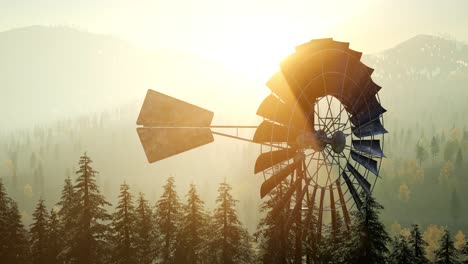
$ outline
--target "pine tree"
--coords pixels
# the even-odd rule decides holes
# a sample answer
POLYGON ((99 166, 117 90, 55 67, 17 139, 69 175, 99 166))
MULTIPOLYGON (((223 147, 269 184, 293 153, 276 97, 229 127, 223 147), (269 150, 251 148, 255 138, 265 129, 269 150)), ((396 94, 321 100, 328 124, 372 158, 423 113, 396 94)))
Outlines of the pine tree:
POLYGON ((458 263, 457 260, 457 253, 452 239, 448 230, 449 229, 445 229, 443 235, 440 240, 440 245, 438 249, 434 251, 435 255, 435 264, 451 264, 458 263))
POLYGON ((360 212, 352 212, 352 219, 351 236, 345 248, 347 248, 347 252, 344 253, 348 259, 347 263, 384 263, 386 256, 389 252, 387 244, 390 240, 389 236, 384 226, 379 219, 379 214, 383 207, 370 195, 363 193, 361 195, 363 202, 360 212))
POLYGON ((136 247, 137 263, 145 264, 149 264, 153 262, 154 256, 154 240, 153 225, 152 212, 149 206, 148 201, 144 198, 144 194, 140 192, 139 196, 136 209, 136 225, 135 229, 136 233, 136 247))
POLYGON ((336 228, 332 228, 330 225, 329 238, 331 242, 331 258, 333 263, 342 264, 348 263, 344 256, 341 250, 346 246, 346 242, 349 238, 349 231, 348 231, 344 221, 345 221, 337 210, 336 215, 336 228))
POLYGON ((432 138, 431 144, 431 148, 432 160, 434 160, 436 158, 440 151, 439 141, 434 135, 432 138))
POLYGON ((464 264, 468 264, 468 242, 466 242, 462 247, 460 250, 461 259, 461 263, 464 264))
POLYGON ((220 263, 224 264, 237 263, 253 263, 253 255, 250 244, 248 232, 242 226, 237 216, 235 208, 237 202, 230 193, 232 188, 225 182, 220 184, 216 201, 218 205, 214 212, 212 219, 212 225, 211 229, 212 233, 212 239, 210 242, 211 263, 220 263))
POLYGON ((187 202, 183 209, 183 213, 181 225, 182 230, 180 232, 178 244, 176 251, 176 263, 201 263, 204 257, 206 256, 208 216, 204 208, 204 203, 200 198, 196 190, 195 185, 191 184, 187 196, 187 202))
POLYGON ((418 142, 416 148, 416 156, 419 161, 420 165, 420 167, 422 166, 422 162, 427 158, 427 152, 423 145, 422 146, 421 142, 418 142))
POLYGON ((0 260, 5 259, 6 253, 7 255, 6 249, 8 242, 9 244, 8 237, 8 232, 9 234, 8 226, 10 207, 9 209, 10 198, 8 197, 4 187, 2 179, 0 179, 0 260))
POLYGON ((429 263, 429 260, 426 258, 425 253, 425 249, 428 245, 428 243, 424 240, 417 224, 413 224, 412 226, 410 239, 409 240, 409 244, 412 249, 414 257, 414 263, 417 264, 422 264, 429 263))
POLYGON ((309 264, 317 262, 319 248, 318 246, 317 227, 317 218, 316 213, 319 209, 314 205, 311 213, 308 220, 307 216, 304 224, 304 247, 306 258, 306 263, 309 264))
POLYGON ((111 220, 111 216, 106 211, 103 207, 111 205, 100 193, 95 181, 95 172, 90 165, 93 161, 85 154, 80 157, 79 163, 80 169, 76 172, 78 176, 74 189, 74 198, 77 199, 77 203, 72 213, 76 217, 75 225, 72 231, 73 241, 71 253, 75 261, 79 264, 102 263, 107 255, 106 252, 108 245, 106 241, 109 229, 106 222, 111 220))
POLYGON ((181 205, 175 189, 174 178, 169 176, 162 195, 156 205, 155 220, 156 225, 160 239, 159 241, 158 239, 159 257, 162 263, 172 263, 174 260, 174 255, 176 247, 176 242, 177 232, 181 218, 181 205))
POLYGON ((59 207, 57 214, 60 222, 59 229, 61 241, 60 251, 58 256, 60 260, 67 263, 72 261, 73 256, 71 251, 74 246, 73 236, 73 232, 76 225, 76 215, 78 208, 78 203, 73 186, 72 182, 69 176, 64 180, 64 187, 63 187, 60 200, 57 204, 59 207))
MULTIPOLYGON (((294 242, 289 234, 291 233, 285 231, 285 224, 288 218, 289 204, 282 207, 281 211, 280 209, 272 210, 285 201, 283 195, 284 191, 288 184, 287 181, 283 182, 276 188, 271 191, 269 196, 263 203, 260 209, 262 212, 266 212, 266 216, 260 220, 255 236, 259 242, 259 261, 263 263, 279 264, 289 262, 293 260, 294 249, 293 248, 294 242)), ((305 248, 306 253, 316 253, 315 242, 315 232, 305 232, 304 237, 307 242, 305 248)), ((316 222, 313 214, 309 216, 308 223, 309 227, 313 227, 309 230, 312 230, 316 222)))
POLYGON ((39 201, 33 214, 33 223, 31 224, 30 233, 31 256, 33 264, 43 264, 49 263, 48 256, 48 227, 49 215, 43 200, 39 198, 39 201))
POLYGON ((453 140, 447 141, 447 142, 444 149, 444 160, 447 161, 452 160, 454 156, 455 155, 457 150, 456 149, 458 145, 457 141, 453 140))
POLYGON ((461 173, 463 168, 463 156, 461 148, 459 148, 456 155, 455 162, 455 167, 457 174, 461 173))
POLYGON ((50 214, 48 225, 48 252, 47 250, 48 262, 46 263, 54 264, 63 263, 59 260, 59 256, 61 248, 63 241, 62 234, 61 225, 59 217, 57 213, 54 209, 51 209, 50 214))
POLYGON ((26 230, 23 225, 21 220, 21 216, 16 202, 10 200, 7 224, 8 233, 6 235, 7 244, 5 246, 5 254, 2 263, 9 264, 20 264, 29 263, 29 250, 28 235, 26 230))
POLYGON ((416 263, 415 261, 415 257, 406 237, 405 237, 401 235, 400 236, 395 238, 393 247, 393 251, 390 255, 390 263, 401 264, 411 264, 416 263))
POLYGON ((114 259, 113 263, 122 263, 127 264, 136 263, 135 235, 134 231, 136 218, 135 217, 132 196, 129 191, 129 186, 124 182, 120 187, 119 201, 116 208, 116 212, 114 213, 112 226, 114 235, 113 238, 113 242, 114 246, 112 255, 114 259))

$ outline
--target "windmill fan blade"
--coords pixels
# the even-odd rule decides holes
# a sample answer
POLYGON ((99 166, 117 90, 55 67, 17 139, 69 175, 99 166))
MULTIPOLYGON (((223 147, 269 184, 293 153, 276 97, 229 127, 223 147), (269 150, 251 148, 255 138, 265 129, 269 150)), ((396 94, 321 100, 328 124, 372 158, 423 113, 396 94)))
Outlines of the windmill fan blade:
POLYGON ((342 174, 341 174, 344 179, 347 186, 359 210, 361 208, 362 204, 362 202, 355 188, 345 171, 342 171, 342 174))
POLYGON ((280 123, 286 126, 292 126, 296 128, 301 129, 305 127, 312 127, 313 121, 312 119, 305 116, 305 111, 302 109, 301 104, 287 104, 282 102, 282 101, 272 94, 266 97, 259 107, 257 111, 257 115, 261 116, 275 122, 280 123))
POLYGON ((213 136, 209 128, 151 128, 142 127, 136 128, 147 158, 150 163, 175 155, 200 146, 213 142, 213 136))
POLYGON ((152 90, 148 90, 144 102, 137 120, 137 125, 142 125, 148 127, 206 127, 211 124, 213 116, 213 112, 169 96, 152 90))
POLYGON ((376 96, 381 87, 375 83, 372 79, 369 78, 366 84, 361 84, 365 87, 355 96, 357 96, 352 104, 349 110, 352 113, 357 113, 362 108, 366 109, 367 107, 365 104, 372 101, 376 96))
POLYGON ((377 176, 379 176, 378 168, 377 167, 377 161, 369 158, 365 156, 359 154, 353 151, 351 151, 351 155, 352 159, 364 166, 364 167, 368 169, 377 176))
POLYGON ((358 151, 363 152, 370 155, 378 157, 384 157, 383 151, 382 150, 380 146, 380 140, 353 140, 352 143, 353 147, 358 151))
POLYGON ((354 110, 350 110, 352 115, 350 119, 351 123, 355 126, 358 127, 367 123, 377 118, 382 114, 386 112, 386 109, 383 108, 374 96, 372 99, 368 100, 367 103, 363 103, 359 110, 358 109, 356 114, 354 110))
POLYGON ((285 167, 272 176, 266 180, 265 180, 261 186, 260 195, 262 199, 265 196, 288 176, 297 169, 298 166, 302 166, 302 159, 299 159, 285 167))
POLYGON ((272 142, 295 142, 298 135, 299 135, 299 131, 296 129, 279 125, 265 120, 259 125, 254 134, 253 141, 257 143, 272 142))
POLYGON ((347 167, 348 169, 353 175, 356 178, 360 185, 366 193, 370 195, 371 191, 370 190, 371 185, 351 164, 347 163, 347 167))
POLYGON ((272 76, 266 84, 274 94, 278 96, 281 100, 287 103, 294 103, 295 99, 295 98, 290 88, 288 83, 285 78, 282 72, 278 71, 272 76))
POLYGON ((296 153, 296 149, 292 148, 288 148, 286 149, 282 149, 280 150, 263 153, 258 157, 255 164, 255 168, 254 172, 255 174, 259 172, 272 167, 280 163, 289 159, 293 158, 296 153))
POLYGON ((376 119, 360 127, 352 127, 351 129, 353 134, 358 137, 360 138, 375 135, 383 134, 388 133, 382 125, 379 119, 376 119))
POLYGON ((284 103, 280 101, 277 97, 272 94, 266 97, 259 107, 257 111, 257 115, 258 115, 276 122, 281 123, 287 125, 290 121, 290 115, 291 109, 284 103))

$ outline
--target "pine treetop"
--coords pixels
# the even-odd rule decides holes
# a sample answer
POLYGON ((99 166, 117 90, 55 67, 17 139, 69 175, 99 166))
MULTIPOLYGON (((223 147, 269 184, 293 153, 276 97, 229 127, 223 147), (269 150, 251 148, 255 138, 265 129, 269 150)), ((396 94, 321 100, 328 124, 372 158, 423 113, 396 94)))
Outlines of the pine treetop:
POLYGON ((139 195, 135 212, 135 217, 136 229, 135 233, 136 237, 136 248, 137 262, 144 264, 149 264, 153 262, 154 254, 154 242, 153 217, 151 209, 148 202, 145 198, 143 193, 140 192, 139 195))
POLYGON ((438 264, 448 264, 457 263, 457 254, 456 250, 454 246, 454 243, 448 230, 449 229, 445 229, 443 234, 440 240, 440 244, 439 248, 434 251, 435 255, 435 263, 438 264))
POLYGON ((47 262, 47 252, 48 244, 49 224, 48 226, 49 217, 48 212, 44 203, 44 200, 40 199, 33 214, 33 222, 30 229, 31 250, 32 256, 36 263, 43 263, 47 262))
POLYGON ((124 183, 120 186, 119 200, 113 215, 112 225, 114 233, 113 242, 114 246, 114 250, 113 258, 115 263, 136 263, 136 245, 135 232, 134 230, 136 218, 134 213, 134 209, 131 192, 130 194, 128 184, 124 183))
POLYGON ((428 263, 428 260, 425 255, 425 250, 428 245, 428 244, 423 238, 421 232, 419 228, 419 225, 415 224, 413 224, 411 228, 411 234, 409 240, 409 244, 412 248, 415 259, 413 263, 418 264, 428 263))
POLYGON ((175 189, 175 181, 173 177, 169 177, 163 188, 165 190, 156 204, 155 221, 157 227, 158 233, 161 237, 160 245, 161 249, 161 257, 164 262, 173 262, 174 254, 176 243, 176 237, 178 228, 181 218, 181 205, 175 189))

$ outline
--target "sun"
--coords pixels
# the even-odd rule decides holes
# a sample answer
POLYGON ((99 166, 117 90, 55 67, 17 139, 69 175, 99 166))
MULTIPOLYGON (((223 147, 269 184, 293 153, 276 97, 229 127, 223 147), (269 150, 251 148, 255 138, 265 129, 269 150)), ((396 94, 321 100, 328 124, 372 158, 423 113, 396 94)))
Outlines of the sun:
POLYGON ((245 75, 252 79, 259 80, 265 80, 278 70, 280 62, 288 55, 294 52, 294 47, 299 44, 312 39, 318 34, 311 28, 299 30, 290 30, 296 26, 293 20, 284 19, 280 19, 276 16, 269 16, 261 15, 259 16, 242 16, 236 19, 230 19, 220 20, 220 25, 216 27, 208 27, 209 30, 194 32, 198 38, 192 38, 192 47, 194 52, 204 57, 220 62, 228 68, 245 75))

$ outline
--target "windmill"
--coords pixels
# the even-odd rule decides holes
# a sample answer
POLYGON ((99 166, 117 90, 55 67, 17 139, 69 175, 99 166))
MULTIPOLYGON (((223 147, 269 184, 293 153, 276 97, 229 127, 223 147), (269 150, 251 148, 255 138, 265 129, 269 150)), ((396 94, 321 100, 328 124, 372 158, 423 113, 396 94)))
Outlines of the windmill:
MULTIPOLYGON (((381 88, 370 78, 373 70, 360 61, 362 53, 349 49, 349 43, 335 41, 330 38, 313 40, 296 47, 295 52, 283 60, 279 69, 266 84, 272 93, 263 100, 256 113, 264 119, 258 126, 220 126, 212 125, 213 112, 190 104, 152 90, 148 91, 137 121, 137 131, 149 162, 154 162, 209 143, 213 141, 213 134, 261 144, 261 152, 256 161, 254 170, 255 174, 263 174, 264 181, 260 189, 260 197, 264 197, 281 184, 287 186, 273 212, 289 208, 290 216, 285 224, 289 230, 293 222, 310 221, 312 213, 317 214, 316 234, 320 240, 324 221, 329 221, 333 230, 337 229, 339 220, 344 222, 344 228, 349 229, 350 221, 349 210, 355 206, 360 210, 362 203, 359 192, 371 193, 379 175, 380 166, 383 156, 383 141, 386 131, 383 125, 383 115, 386 110, 381 106, 378 93, 381 88), (256 129, 253 139, 212 131, 213 128, 256 129)), ((300 249, 300 234, 296 242, 300 249)))

